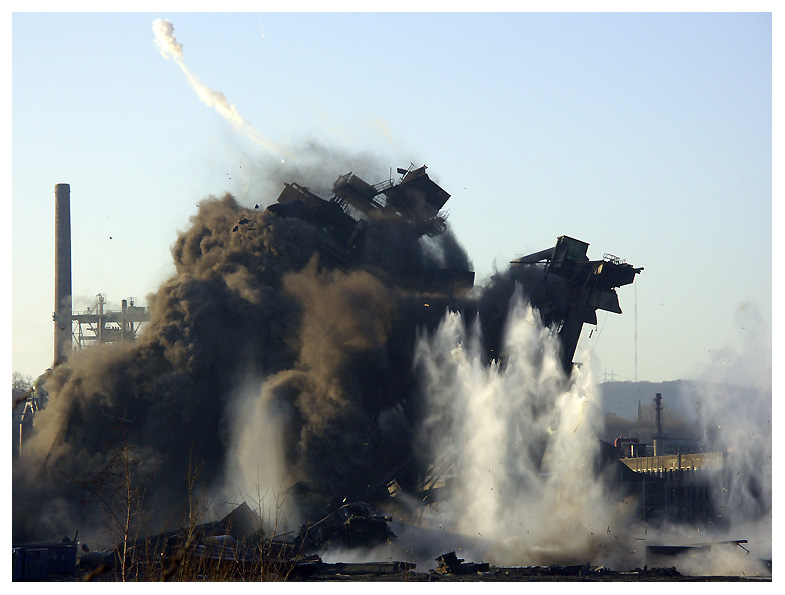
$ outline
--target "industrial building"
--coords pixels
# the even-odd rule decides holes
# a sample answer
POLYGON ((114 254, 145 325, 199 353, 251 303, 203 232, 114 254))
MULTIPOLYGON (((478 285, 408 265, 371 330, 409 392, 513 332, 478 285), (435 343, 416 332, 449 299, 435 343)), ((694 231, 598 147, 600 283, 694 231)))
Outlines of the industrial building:
POLYGON ((656 421, 650 444, 646 444, 637 437, 618 437, 613 445, 602 442, 601 457, 603 464, 612 466, 614 470, 611 481, 623 496, 634 498, 637 503, 638 517, 643 521, 666 520, 691 520, 711 521, 720 518, 716 503, 721 502, 722 474, 726 466, 727 452, 701 452, 698 440, 690 438, 671 438, 663 428, 663 416, 662 393, 656 393, 653 400, 656 421))
POLYGON ((149 308, 136 306, 134 298, 123 299, 120 311, 106 310, 106 297, 99 293, 94 306, 78 312, 73 310, 72 289, 71 235, 70 214, 70 184, 56 184, 55 189, 55 287, 53 320, 54 324, 54 366, 66 360, 74 349, 83 349, 91 345, 130 341, 134 341, 143 323, 149 321, 149 308))
MULTIPOLYGON (((55 184, 54 195, 55 199, 54 310, 52 317, 54 324, 54 346, 53 367, 64 363, 74 351, 85 349, 93 345, 135 341, 144 323, 150 320, 149 308, 137 306, 134 298, 122 299, 120 310, 109 310, 106 306, 106 296, 98 293, 95 304, 82 311, 73 311, 70 206, 70 184, 55 184)), ((32 388, 14 402, 12 428, 14 457, 23 453, 23 441, 32 429, 36 413, 46 406, 47 393, 43 385, 51 373, 51 368, 36 379, 32 388)))

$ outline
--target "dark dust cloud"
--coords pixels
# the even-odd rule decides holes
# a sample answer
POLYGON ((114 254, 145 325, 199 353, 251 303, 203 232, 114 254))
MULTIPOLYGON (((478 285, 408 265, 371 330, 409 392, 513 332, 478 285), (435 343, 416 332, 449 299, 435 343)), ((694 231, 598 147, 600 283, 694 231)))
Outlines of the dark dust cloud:
POLYGON ((377 217, 370 222, 358 267, 340 271, 317 257, 319 229, 309 222, 243 206, 230 194, 202 200, 188 230, 180 233, 171 251, 177 272, 148 298, 152 318, 134 345, 106 345, 74 354, 66 364, 56 368, 46 386, 51 400, 37 418, 23 458, 13 467, 13 530, 15 542, 96 529, 102 506, 95 497, 125 458, 131 461, 132 484, 144 490, 144 509, 151 523, 179 524, 190 470, 198 469, 200 484, 212 488, 225 482, 224 466, 232 439, 229 414, 232 396, 254 378, 258 394, 264 381, 267 398, 288 411, 283 448, 289 478, 304 510, 319 510, 333 498, 361 493, 358 476, 414 455, 406 431, 417 420, 416 385, 411 366, 417 327, 437 325, 451 296, 425 295, 396 286, 397 272, 443 268, 470 269, 470 260, 450 231, 421 241, 404 222, 377 217))

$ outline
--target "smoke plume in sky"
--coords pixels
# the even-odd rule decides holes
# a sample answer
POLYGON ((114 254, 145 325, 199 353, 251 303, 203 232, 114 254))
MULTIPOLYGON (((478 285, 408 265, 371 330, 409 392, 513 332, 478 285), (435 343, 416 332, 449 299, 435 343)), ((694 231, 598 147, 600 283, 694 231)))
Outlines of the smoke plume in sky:
POLYGON ((188 69, 184 61, 182 44, 178 42, 174 36, 174 27, 172 23, 163 19, 156 19, 153 24, 153 31, 155 35, 154 43, 164 58, 173 60, 183 72, 191 88, 205 105, 214 109, 231 124, 234 129, 262 147, 280 156, 292 159, 292 155, 282 148, 273 143, 241 116, 235 106, 229 102, 222 92, 210 88, 188 69))

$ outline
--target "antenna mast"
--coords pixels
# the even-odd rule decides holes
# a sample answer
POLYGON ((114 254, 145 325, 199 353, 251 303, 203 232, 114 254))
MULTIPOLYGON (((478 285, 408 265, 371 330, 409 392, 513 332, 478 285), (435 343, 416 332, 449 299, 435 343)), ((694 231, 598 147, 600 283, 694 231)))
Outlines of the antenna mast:
POLYGON ((635 372, 634 374, 636 384, 638 381, 638 347, 637 324, 637 284, 633 284, 634 286, 634 368, 635 372))

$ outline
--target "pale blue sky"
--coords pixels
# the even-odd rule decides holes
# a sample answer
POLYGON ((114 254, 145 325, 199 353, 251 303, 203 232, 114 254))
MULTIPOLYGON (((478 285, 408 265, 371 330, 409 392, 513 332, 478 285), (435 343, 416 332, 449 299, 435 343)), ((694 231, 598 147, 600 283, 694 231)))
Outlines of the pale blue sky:
POLYGON ((273 202, 281 188, 264 182, 260 174, 280 157, 239 134, 191 90, 182 71, 155 48, 152 26, 157 17, 171 21, 187 68, 211 89, 221 92, 251 126, 292 154, 302 167, 318 162, 302 148, 312 139, 329 148, 333 157, 321 161, 328 184, 357 165, 348 155, 367 154, 369 165, 360 174, 372 183, 386 178, 390 168, 427 163, 431 175, 451 194, 448 222, 472 260, 479 281, 518 256, 552 246, 560 234, 590 242, 589 257, 601 258, 606 251, 645 269, 635 283, 618 291, 624 315, 599 313, 598 330, 588 339, 588 326, 579 348, 592 349, 598 371, 626 381, 635 377, 635 300, 637 293, 637 379, 653 381, 697 377, 720 359, 739 361, 745 356, 771 360, 772 254, 772 21, 770 13, 425 14, 17 13, 12 16, 12 369, 35 377, 52 363, 54 184, 71 184, 74 308, 90 306, 101 291, 116 308, 124 297, 143 298, 173 271, 169 249, 202 198, 232 191, 247 205, 273 202))

